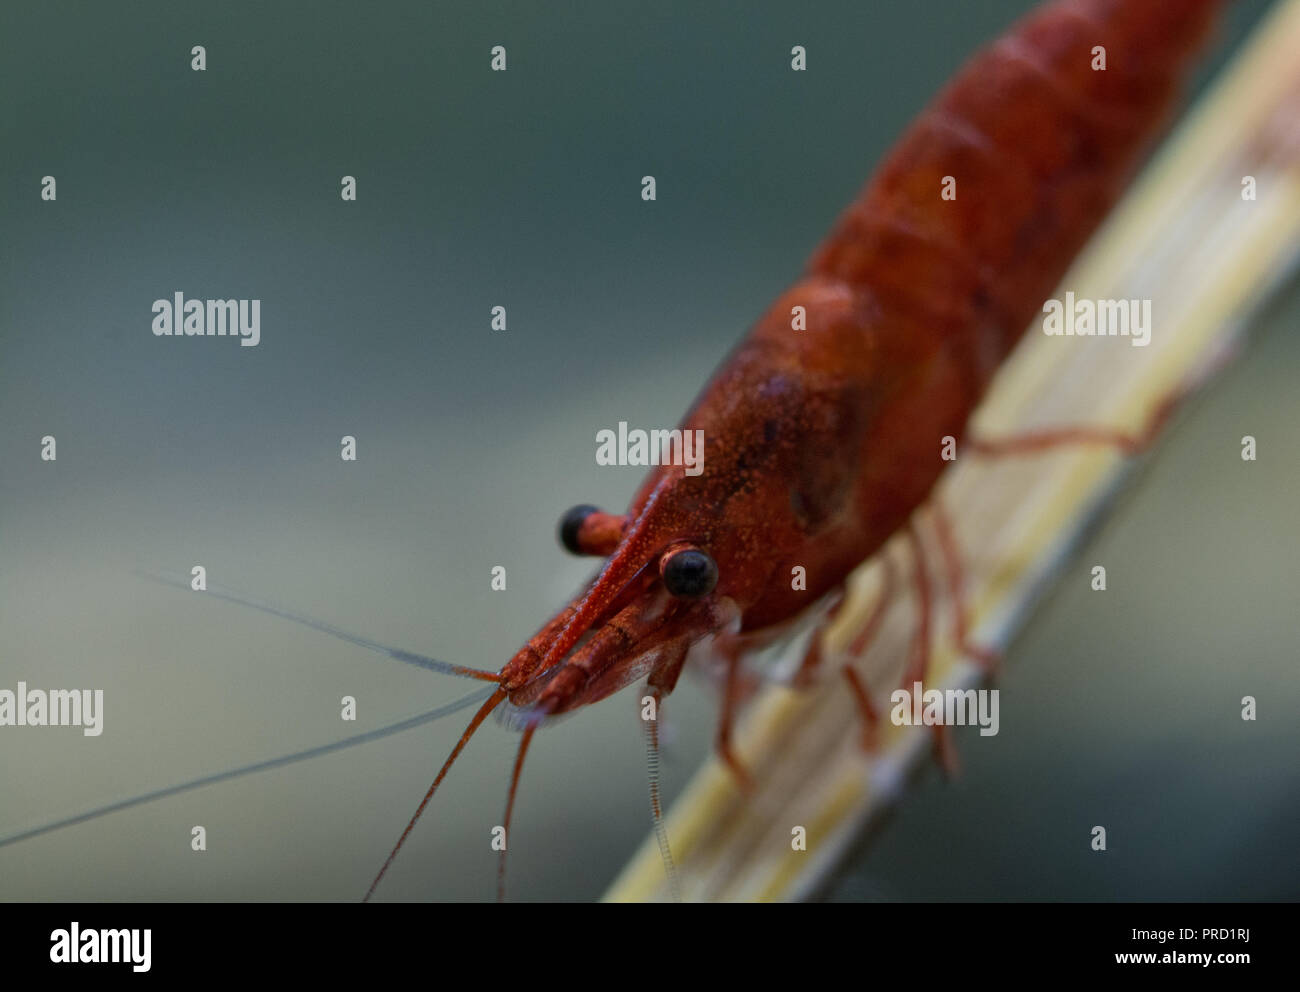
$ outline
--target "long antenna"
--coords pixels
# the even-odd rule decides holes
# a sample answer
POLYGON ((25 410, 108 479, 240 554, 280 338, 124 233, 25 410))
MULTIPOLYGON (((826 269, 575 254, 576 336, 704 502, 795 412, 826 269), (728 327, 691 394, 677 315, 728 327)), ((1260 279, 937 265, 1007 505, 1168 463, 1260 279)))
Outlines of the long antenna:
POLYGON ((393 735, 428 723, 482 701, 493 691, 484 688, 443 706, 383 727, 327 744, 196 778, 117 801, 68 817, 0 838, 0 847, 15 843, 129 808, 169 797, 184 792, 247 775, 269 770, 393 735))
POLYGON ((512 774, 503 823, 505 845, 500 852, 498 864, 498 889, 497 898, 498 902, 505 902, 505 891, 507 856, 509 843, 512 815, 522 768, 533 735, 537 727, 536 722, 524 730, 518 750, 512 774))
MULTIPOLYGON (((497 682, 500 677, 495 673, 448 663, 427 656, 388 646, 369 638, 348 632, 329 623, 218 587, 210 587, 203 591, 205 595, 256 610, 309 628, 354 645, 389 656, 405 663, 431 671, 484 681, 497 682)), ((190 585, 164 576, 137 570, 135 574, 150 581, 187 591, 191 590, 190 585)))
POLYGON ((493 709, 507 697, 507 691, 503 688, 498 687, 477 712, 449 756, 431 785, 378 873, 375 877, 362 901, 368 902, 409 835, 420 818, 433 795, 454 762, 475 732, 493 709))

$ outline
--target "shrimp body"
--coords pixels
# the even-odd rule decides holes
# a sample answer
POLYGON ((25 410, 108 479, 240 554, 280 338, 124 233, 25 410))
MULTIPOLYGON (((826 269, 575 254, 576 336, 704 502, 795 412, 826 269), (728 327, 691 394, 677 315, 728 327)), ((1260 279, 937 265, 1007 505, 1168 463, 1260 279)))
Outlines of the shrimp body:
POLYGON ((655 688, 670 689, 686 645, 729 624, 745 633, 774 628, 798 615, 882 546, 926 500, 944 468, 939 446, 946 435, 959 440, 991 377, 1124 187, 1171 108, 1179 82, 1209 29, 1220 0, 1059 0, 1038 9, 973 58, 910 128, 814 256, 806 275, 775 302, 717 372, 681 426, 703 432, 706 454, 704 474, 690 478, 682 466, 662 465, 645 481, 624 518, 592 512, 574 528, 574 550, 609 556, 598 577, 522 649, 500 673, 511 703, 555 714, 594 701, 649 672, 655 688), (705 553, 716 565, 717 583, 703 598, 672 596, 658 574, 682 547, 705 553), (793 328, 795 307, 805 308, 805 329, 793 328), (791 582, 794 567, 806 569, 806 583, 791 582))
MULTIPOLYGON (((837 588, 925 505, 946 464, 940 454, 946 437, 959 441, 994 375, 1089 236, 1114 204, 1171 109, 1178 87, 1225 0, 1056 0, 1041 6, 971 60, 902 137, 814 255, 804 276, 775 301, 716 372, 680 426, 704 436, 703 473, 687 475, 686 465, 662 465, 647 477, 624 515, 578 506, 561 521, 561 540, 572 551, 606 559, 595 577, 497 672, 470 669, 396 649, 301 615, 212 590, 205 594, 249 606, 419 667, 494 684, 423 716, 326 745, 174 785, 0 839, 1 846, 123 808, 372 740, 483 702, 370 887, 377 886, 458 755, 491 712, 504 704, 523 731, 503 823, 508 824, 524 757, 535 730, 546 718, 582 708, 643 677, 655 698, 671 693, 693 644, 714 636, 734 669, 739 653, 775 635, 837 588)), ((657 782, 652 771, 652 807, 659 822, 657 782)), ((658 746, 654 720, 646 721, 652 748, 658 746)))
MULTIPOLYGON (((577 506, 561 522, 561 540, 572 552, 607 558, 596 577, 497 673, 480 675, 497 683, 429 789, 371 888, 372 893, 459 753, 489 713, 503 703, 523 731, 505 815, 507 825, 526 750, 544 719, 591 704, 643 677, 656 699, 672 691, 693 643, 716 634, 733 673, 740 652, 783 629, 874 553, 925 503, 943 470, 942 439, 959 439, 990 381, 1068 265, 1120 194, 1173 104, 1175 90, 1223 0, 1057 0, 1041 7, 972 59, 905 134, 814 256, 806 275, 775 302, 717 371, 680 426, 704 434, 703 474, 688 475, 684 465, 662 465, 647 477, 624 516, 577 506)), ((718 744, 725 760, 744 779, 726 744, 731 700, 728 692, 718 744)))

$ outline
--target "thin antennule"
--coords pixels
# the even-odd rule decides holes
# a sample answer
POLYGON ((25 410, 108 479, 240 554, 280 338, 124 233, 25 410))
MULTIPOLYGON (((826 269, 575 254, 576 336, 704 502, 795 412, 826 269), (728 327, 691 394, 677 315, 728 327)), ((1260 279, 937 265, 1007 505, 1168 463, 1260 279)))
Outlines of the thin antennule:
POLYGON ((504 838, 505 843, 500 852, 498 864, 498 883, 497 902, 504 902, 507 858, 513 809, 522 768, 532 737, 538 725, 534 723, 529 725, 523 733, 518 750, 512 774, 503 822, 504 838))
MULTIPOLYGON (((245 597, 217 586, 211 586, 204 591, 207 595, 290 621, 360 647, 386 655, 402 662, 434 672, 485 681, 499 682, 499 674, 463 666, 450 664, 433 658, 385 645, 366 637, 350 633, 324 621, 245 597)), ((189 584, 137 569, 135 574, 150 581, 189 591, 189 584)))
POLYGON ((656 708, 654 719, 643 720, 646 729, 647 751, 647 763, 651 809, 655 833, 673 901, 678 903, 682 901, 680 885, 663 819, 660 791, 660 759, 658 733, 658 718, 661 713, 661 697, 657 690, 652 690, 656 708))
POLYGON ((472 719, 431 785, 367 891, 362 901, 368 902, 409 835, 420 818, 429 802, 454 762, 470 739, 493 709, 507 697, 506 690, 498 687, 476 713, 472 719))
POLYGON ((482 701, 492 692, 484 688, 446 705, 383 727, 327 744, 200 777, 121 800, 72 816, 0 838, 1 847, 126 809, 220 782, 273 769, 396 734, 428 723, 482 701))

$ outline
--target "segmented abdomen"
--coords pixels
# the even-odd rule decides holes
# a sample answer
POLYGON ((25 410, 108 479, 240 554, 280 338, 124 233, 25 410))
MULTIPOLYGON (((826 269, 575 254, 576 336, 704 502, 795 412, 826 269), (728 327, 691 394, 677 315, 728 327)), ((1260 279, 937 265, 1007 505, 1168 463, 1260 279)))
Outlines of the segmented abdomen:
POLYGON ((1178 84, 1222 0, 1059 0, 1035 10, 970 61, 905 134, 811 260, 810 273, 841 279, 930 318, 917 323, 946 338, 985 384, 1061 278, 1072 259, 1113 204, 1172 105, 1178 84), (941 198, 947 177, 953 199, 941 198))

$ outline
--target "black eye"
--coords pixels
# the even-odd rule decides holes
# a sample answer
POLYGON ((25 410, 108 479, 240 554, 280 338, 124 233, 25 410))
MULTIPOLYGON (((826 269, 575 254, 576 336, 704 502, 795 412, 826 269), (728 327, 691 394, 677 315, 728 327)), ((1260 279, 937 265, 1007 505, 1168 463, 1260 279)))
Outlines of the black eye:
POLYGON ((585 554, 578 543, 579 529, 590 514, 600 512, 596 506, 582 504, 573 507, 562 516, 559 525, 559 540, 563 547, 572 554, 579 555, 585 554))
POLYGON ((695 548, 686 548, 671 553, 662 561, 660 571, 665 587, 671 596, 682 598, 697 598, 707 595, 715 588, 719 575, 717 565, 707 553, 695 548))

